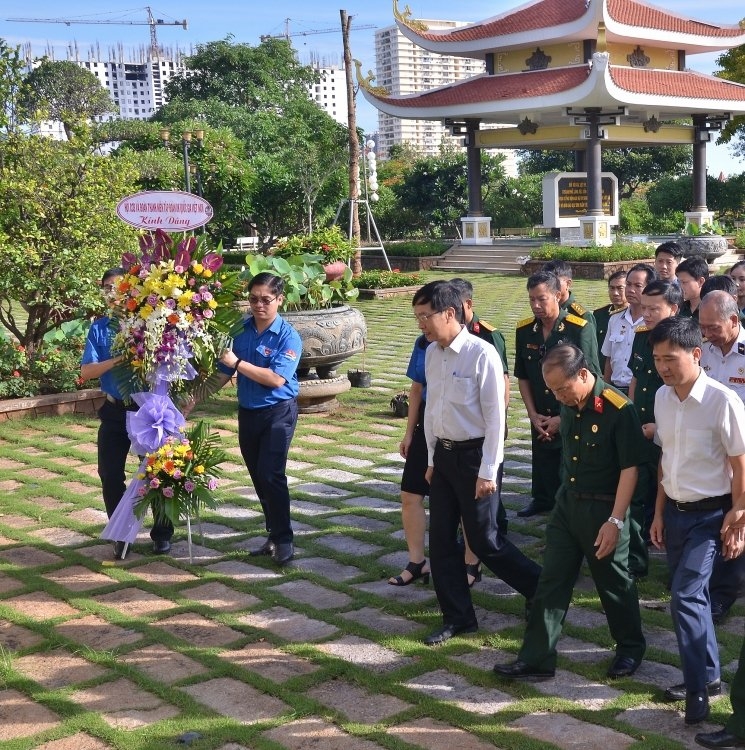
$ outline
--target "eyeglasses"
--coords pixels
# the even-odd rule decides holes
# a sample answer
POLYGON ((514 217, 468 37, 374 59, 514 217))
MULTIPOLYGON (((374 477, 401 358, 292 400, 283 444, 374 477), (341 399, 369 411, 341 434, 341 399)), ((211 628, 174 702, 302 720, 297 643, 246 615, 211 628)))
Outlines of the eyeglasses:
POLYGON ((260 304, 266 306, 270 305, 274 301, 278 298, 278 295, 274 297, 261 297, 250 295, 248 298, 249 303, 252 305, 258 305, 260 304))
POLYGON ((431 313, 422 313, 414 314, 414 318, 419 322, 425 322, 435 315, 445 311, 436 311, 431 313))
POLYGON ((102 286, 101 284, 101 289, 104 293, 108 293, 113 292, 116 288, 114 284, 103 284, 102 286))

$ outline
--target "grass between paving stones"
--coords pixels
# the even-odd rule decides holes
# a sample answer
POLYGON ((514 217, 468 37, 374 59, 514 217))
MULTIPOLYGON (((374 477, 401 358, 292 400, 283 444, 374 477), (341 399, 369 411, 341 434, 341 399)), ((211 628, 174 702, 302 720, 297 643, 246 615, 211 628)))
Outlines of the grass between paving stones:
MULTIPOLYGON (((194 412, 221 432, 231 465, 218 492, 224 508, 204 513, 205 540, 200 539, 194 523, 195 542, 221 555, 192 566, 183 559, 154 558, 145 532, 125 563, 109 564, 110 548, 97 537, 104 523, 95 460, 96 419, 59 418, 0 424, 0 645, 0 697, 13 690, 54 712, 60 723, 47 731, 7 741, 0 723, 1 750, 29 750, 82 731, 117 749, 152 750, 170 749, 185 731, 202 734, 194 748, 222 748, 227 742, 259 750, 280 750, 286 746, 265 733, 302 718, 320 718, 348 734, 347 746, 407 750, 424 745, 392 735, 389 730, 416 719, 431 718, 472 734, 495 747, 535 750, 551 746, 512 729, 509 723, 535 712, 564 713, 585 723, 614 729, 637 740, 631 747, 658 749, 685 747, 670 737, 637 729, 617 717, 626 709, 637 709, 660 699, 659 691, 633 678, 612 683, 621 694, 597 710, 540 691, 536 686, 498 682, 489 671, 494 660, 512 657, 521 644, 523 601, 489 575, 473 591, 474 604, 483 611, 512 615, 514 624, 455 639, 434 650, 422 645, 422 636, 442 622, 431 589, 416 585, 382 595, 374 589, 406 563, 397 499, 401 461, 397 454, 406 421, 391 416, 390 397, 408 388, 405 372, 416 331, 409 298, 359 302, 368 324, 368 350, 344 365, 373 371, 373 388, 342 394, 340 411, 330 417, 302 416, 290 452, 291 493, 295 502, 297 563, 277 576, 268 558, 245 558, 245 551, 263 538, 263 525, 237 446, 234 391, 228 390, 194 412), (228 678, 283 702, 286 708, 249 726, 216 712, 187 692, 207 680, 228 678), (107 701, 83 705, 77 695, 82 689, 101 689, 121 678, 152 696, 152 703, 174 707, 178 715, 130 730, 111 727, 100 715, 116 706, 117 692, 107 701), (484 691, 498 690, 517 701, 494 714, 475 713, 432 695, 406 685, 438 670, 484 691), (45 653, 50 659, 64 650, 106 670, 97 677, 47 687, 19 669, 24 657, 45 653), (307 642, 289 641, 268 628, 253 627, 243 618, 276 606, 338 628, 338 633, 307 642), (225 658, 250 645, 261 644, 312 664, 316 670, 281 681, 269 678, 261 667, 240 666, 225 658), (362 704, 384 695, 404 701, 400 709, 363 722, 315 692, 334 684, 363 691, 362 704), (160 646, 189 658, 204 671, 169 682, 127 661, 147 646, 160 646), (341 637, 362 639, 387 649, 404 660, 387 672, 321 651, 341 637), (97 649, 72 640, 60 627, 86 615, 141 638, 97 649), (225 643, 202 643, 168 627, 180 614, 234 630, 236 639, 225 643), (256 596, 258 603, 228 612, 190 597, 192 588, 218 582, 236 595, 256 596), (12 607, 15 597, 34 594, 71 606, 76 612, 48 620, 12 607), (347 603, 329 607, 315 601, 304 603, 280 585, 305 582, 351 597, 347 603), (367 607, 415 624, 411 633, 381 632, 372 620, 355 621, 342 615, 367 607), (125 606, 113 606, 101 597, 132 589, 141 597, 159 597, 171 608, 141 613, 125 606), (111 579, 79 592, 48 577, 75 565, 111 579), (268 576, 243 578, 223 573, 217 560, 266 570, 268 576), (330 559, 356 570, 337 578, 311 567, 312 558, 330 559), (178 582, 144 578, 153 563, 194 577, 178 582), (57 556, 29 567, 16 550, 25 547, 57 556), (339 495, 320 494, 317 485, 333 488, 339 495), (71 531, 83 536, 71 542, 63 537, 71 531), (22 645, 32 634, 41 639, 37 644, 22 645), (486 647, 486 666, 477 659, 486 647)), ((506 460, 520 465, 506 470, 504 498, 511 517, 510 533, 527 553, 540 559, 545 518, 516 519, 513 513, 525 504, 529 487, 529 424, 513 378, 506 460)), ((505 332, 511 364, 514 359, 514 325, 529 314, 524 278, 473 275, 477 312, 505 332)), ((665 564, 653 558, 650 577, 640 585, 645 629, 656 635, 670 630, 669 613, 657 610, 667 601, 665 564)), ((569 617, 564 633, 587 644, 613 649, 606 626, 569 617)), ((604 686, 609 654, 598 663, 559 656, 559 668, 604 686)), ((736 626, 718 630, 726 679, 732 676, 742 635, 736 626)), ((584 570, 573 599, 577 613, 600 613, 599 599, 584 570)), ((576 297, 589 309, 605 302, 605 282, 575 282, 576 297)), ((678 653, 650 644, 647 659, 679 667, 678 653)), ((727 698, 713 704, 713 720, 723 722, 730 708, 727 698)), ((185 539, 185 527, 178 528, 175 540, 185 539)))

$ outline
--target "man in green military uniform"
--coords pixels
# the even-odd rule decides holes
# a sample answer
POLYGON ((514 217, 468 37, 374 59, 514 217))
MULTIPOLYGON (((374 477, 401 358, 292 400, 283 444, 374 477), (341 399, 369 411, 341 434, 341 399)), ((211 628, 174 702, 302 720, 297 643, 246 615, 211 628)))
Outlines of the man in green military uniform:
POLYGON ((645 439, 641 446, 642 454, 638 469, 638 482, 631 504, 630 523, 629 570, 637 579, 647 576, 649 559, 647 545, 657 491, 660 449, 653 441, 655 430, 654 404, 656 391, 664 384, 654 364, 652 348, 648 341, 649 333, 659 321, 677 314, 683 301, 681 287, 671 282, 659 279, 649 283, 642 292, 641 305, 644 325, 636 327, 629 364, 632 374, 629 396, 637 410, 645 439))
POLYGON ((626 519, 637 476, 636 466, 640 457, 641 427, 635 410, 629 399, 594 374, 582 352, 572 343, 554 347, 546 354, 542 365, 545 382, 561 403, 562 481, 555 508, 547 524, 543 566, 517 662, 495 665, 494 673, 510 679, 547 679, 554 676, 557 657, 556 648, 582 562, 586 559, 603 607, 616 648, 616 654, 606 674, 613 679, 635 673, 647 648, 642 630, 636 585, 628 570, 629 531, 626 519))
POLYGON ((605 370, 605 357, 601 351, 606 335, 611 314, 624 310, 628 305, 625 297, 626 279, 626 272, 620 269, 609 276, 608 281, 608 294, 610 303, 594 310, 593 315, 596 325, 596 335, 598 347, 598 356, 601 374, 605 370))
POLYGON ((519 517, 527 517, 551 511, 560 482, 559 471, 561 456, 561 442, 558 436, 560 404, 545 384, 540 362, 548 350, 561 343, 574 343, 583 351, 593 371, 599 374, 595 329, 585 320, 560 308, 559 301, 560 291, 558 278, 552 273, 541 271, 529 277, 527 285, 533 316, 517 323, 515 374, 531 424, 532 468, 532 501, 517 513, 519 517))
POLYGON ((573 275, 571 264, 567 261, 563 260, 552 260, 543 265, 542 270, 556 275, 559 280, 560 288, 560 307, 570 313, 584 319, 593 326, 597 326, 593 313, 581 305, 576 299, 572 291, 573 275))

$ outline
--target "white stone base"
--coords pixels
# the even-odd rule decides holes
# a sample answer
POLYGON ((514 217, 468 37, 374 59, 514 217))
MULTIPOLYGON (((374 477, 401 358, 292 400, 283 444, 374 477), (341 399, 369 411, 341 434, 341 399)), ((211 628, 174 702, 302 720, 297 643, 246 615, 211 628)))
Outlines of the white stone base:
POLYGON ((686 224, 696 225, 700 228, 706 225, 712 226, 714 222, 714 212, 708 211, 693 211, 684 213, 686 224))
POLYGON ((607 216, 588 216, 584 217, 580 217, 580 246, 594 245, 601 246, 609 246, 612 244, 611 217, 607 216))
POLYGON ((491 217, 477 216, 461 217, 462 227, 462 245, 481 245, 492 244, 491 231, 490 225, 491 221, 491 217))

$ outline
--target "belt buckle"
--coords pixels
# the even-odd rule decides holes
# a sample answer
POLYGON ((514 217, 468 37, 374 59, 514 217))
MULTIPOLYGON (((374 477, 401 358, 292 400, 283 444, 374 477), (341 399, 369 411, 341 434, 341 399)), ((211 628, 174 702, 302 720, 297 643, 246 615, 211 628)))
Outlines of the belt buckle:
POLYGON ((440 442, 444 449, 449 451, 453 450, 454 445, 454 441, 447 439, 440 439, 440 442))

